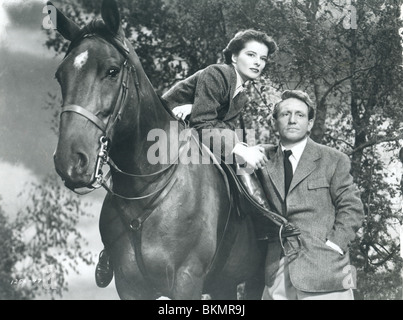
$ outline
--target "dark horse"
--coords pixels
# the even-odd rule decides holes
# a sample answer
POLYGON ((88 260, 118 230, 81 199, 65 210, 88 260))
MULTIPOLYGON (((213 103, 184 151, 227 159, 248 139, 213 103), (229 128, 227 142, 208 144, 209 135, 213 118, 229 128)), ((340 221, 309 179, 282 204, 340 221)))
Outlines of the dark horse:
POLYGON ((264 252, 259 247, 250 217, 240 217, 232 203, 227 182, 219 167, 213 164, 184 163, 175 160, 186 150, 203 150, 196 139, 189 138, 179 142, 172 140, 174 128, 182 133, 185 127, 164 107, 149 81, 134 50, 124 35, 116 2, 104 0, 102 6, 102 18, 80 28, 58 10, 57 29, 71 43, 66 56, 57 70, 56 76, 61 86, 63 99, 58 145, 54 156, 55 168, 69 189, 74 190, 85 187, 93 188, 101 185, 108 189, 100 217, 100 231, 103 242, 111 257, 117 291, 122 299, 153 299, 164 296, 174 299, 200 299, 203 293, 209 293, 213 299, 237 299, 237 285, 245 282, 245 296, 250 299, 260 299, 264 286, 263 274, 264 252), (168 163, 148 161, 149 150, 156 143, 147 138, 151 129, 158 129, 166 134, 167 152, 173 156, 168 163), (106 162, 110 165, 113 186, 106 182, 101 169, 106 162))

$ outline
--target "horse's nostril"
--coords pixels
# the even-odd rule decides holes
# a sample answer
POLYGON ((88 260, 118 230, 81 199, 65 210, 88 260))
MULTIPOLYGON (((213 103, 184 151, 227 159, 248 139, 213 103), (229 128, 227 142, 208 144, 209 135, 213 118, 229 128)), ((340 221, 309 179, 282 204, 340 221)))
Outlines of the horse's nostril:
POLYGON ((77 169, 80 170, 85 170, 87 168, 89 163, 89 159, 87 155, 83 153, 77 153, 78 158, 77 169))

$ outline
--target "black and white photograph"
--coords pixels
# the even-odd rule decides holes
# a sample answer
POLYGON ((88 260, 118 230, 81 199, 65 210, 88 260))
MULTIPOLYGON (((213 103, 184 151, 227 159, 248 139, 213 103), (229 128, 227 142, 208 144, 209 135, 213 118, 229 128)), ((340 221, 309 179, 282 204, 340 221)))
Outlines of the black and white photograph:
POLYGON ((0 0, 0 300, 140 300, 155 301, 146 312, 151 317, 199 318, 210 317, 242 318, 251 314, 248 300, 265 309, 269 300, 403 300, 403 0, 0 0))

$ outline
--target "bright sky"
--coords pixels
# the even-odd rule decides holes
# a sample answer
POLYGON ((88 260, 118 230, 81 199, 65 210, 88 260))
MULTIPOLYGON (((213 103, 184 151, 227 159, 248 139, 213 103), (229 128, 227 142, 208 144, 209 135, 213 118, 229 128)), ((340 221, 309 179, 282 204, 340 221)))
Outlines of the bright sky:
POLYGON ((42 26, 42 21, 45 16, 42 12, 46 0, 30 0, 26 1, 20 0, 0 0, 0 47, 5 47, 12 51, 23 52, 29 53, 35 55, 54 55, 53 53, 47 50, 38 50, 38 43, 46 41, 46 34, 41 32, 42 26), (11 11, 12 16, 9 15, 11 11))

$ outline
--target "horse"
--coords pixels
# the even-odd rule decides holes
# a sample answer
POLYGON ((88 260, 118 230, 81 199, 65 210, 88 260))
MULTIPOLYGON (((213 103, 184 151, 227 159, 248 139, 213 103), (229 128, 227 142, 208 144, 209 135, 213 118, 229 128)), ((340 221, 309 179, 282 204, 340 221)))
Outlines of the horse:
POLYGON ((216 164, 189 163, 185 164, 177 160, 187 150, 196 148, 201 152, 207 152, 192 135, 182 141, 173 141, 175 129, 179 134, 189 129, 161 101, 144 71, 135 50, 124 34, 116 1, 104 0, 102 4, 101 17, 81 28, 57 9, 57 30, 67 40, 71 41, 65 57, 57 69, 56 77, 61 87, 63 102, 61 110, 58 142, 54 156, 55 169, 68 188, 78 193, 83 187, 90 191, 103 186, 108 190, 100 213, 99 226, 102 242, 110 254, 117 292, 121 299, 150 300, 163 296, 173 299, 200 299, 207 293, 213 299, 237 299, 238 284, 245 283, 244 299, 260 299, 264 288, 264 271, 265 253, 256 237, 252 221, 248 215, 240 215, 234 205, 234 198, 228 190, 228 182, 216 164), (166 133, 167 153, 173 155, 167 163, 149 160, 150 148, 155 147, 155 141, 149 140, 149 133, 156 129, 166 133), (110 165, 109 178, 103 174, 103 166, 110 165))

